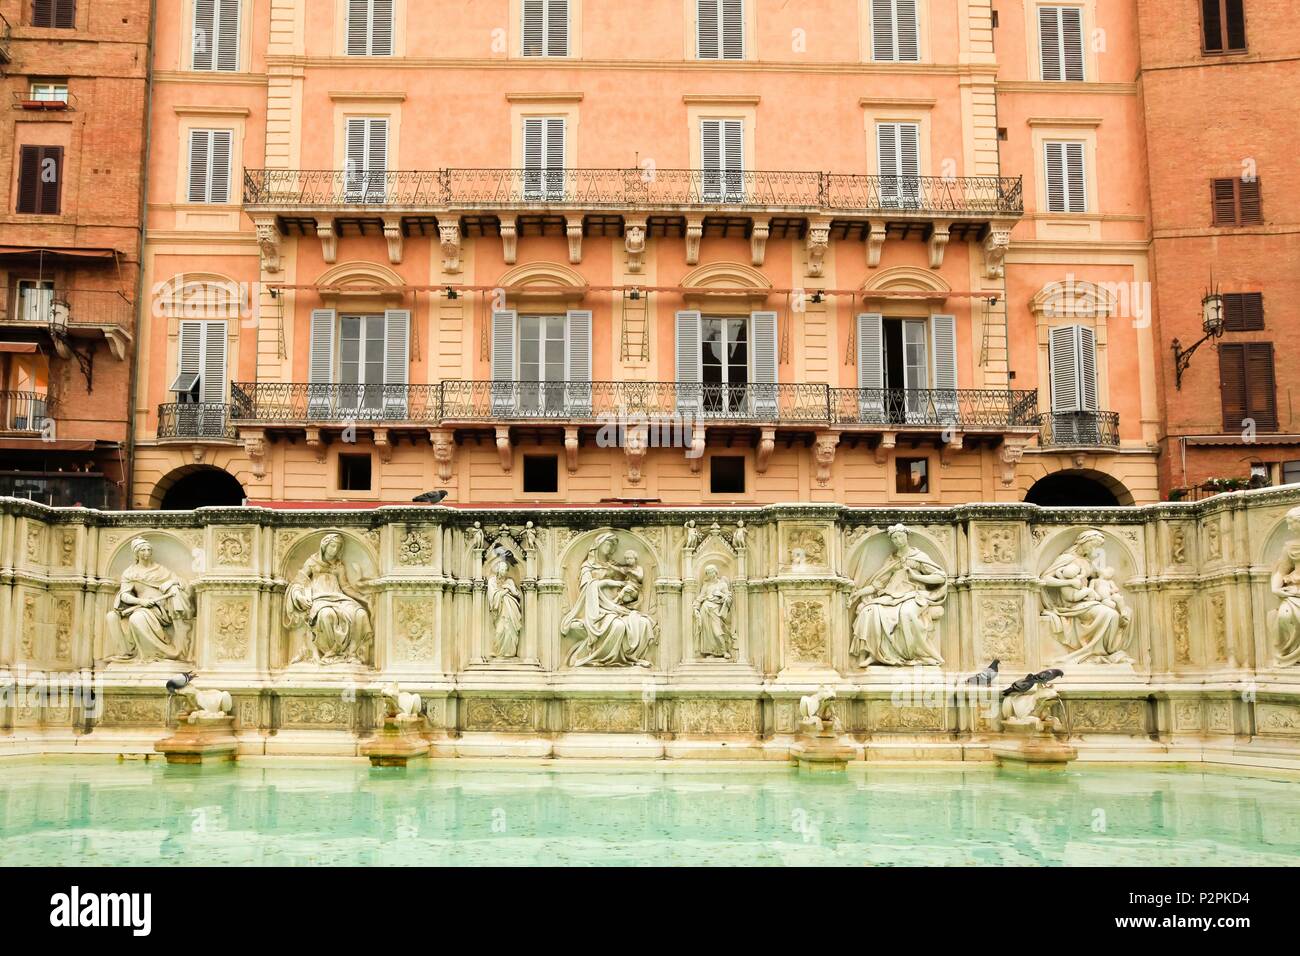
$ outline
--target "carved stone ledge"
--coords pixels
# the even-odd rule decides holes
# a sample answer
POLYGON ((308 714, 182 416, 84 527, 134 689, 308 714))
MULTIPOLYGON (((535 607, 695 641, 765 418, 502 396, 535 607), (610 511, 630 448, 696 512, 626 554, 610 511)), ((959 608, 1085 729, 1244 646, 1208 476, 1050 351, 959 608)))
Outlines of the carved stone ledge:
POLYGON ((279 230, 273 217, 257 217, 254 221, 259 249, 261 257, 261 270, 270 273, 278 273, 281 268, 281 238, 279 230))
POLYGON ((575 474, 578 469, 579 435, 579 429, 575 426, 566 426, 565 431, 564 443, 566 456, 566 465, 570 474, 575 474))
POLYGON ((317 222, 316 231, 321 243, 323 261, 328 264, 334 264, 337 260, 337 251, 338 237, 334 230, 333 220, 326 219, 317 222))
POLYGON ((703 227, 703 216, 688 216, 687 220, 685 237, 686 255, 686 264, 693 266, 698 264, 703 227))
POLYGON ((646 224, 644 219, 638 220, 625 220, 624 245, 626 256, 626 268, 629 273, 638 274, 643 271, 646 246, 646 224))
POLYGON ((896 433, 892 432, 883 432, 880 441, 875 448, 874 453, 875 462, 882 465, 886 463, 889 454, 895 449, 897 437, 896 433))
POLYGON ((758 474, 765 474, 774 451, 776 431, 774 428, 766 428, 761 430, 756 459, 755 467, 758 474))
POLYGON ((510 430, 508 426, 497 426, 495 430, 495 441, 502 469, 507 472, 511 471, 513 463, 513 452, 510 439, 510 430))
POLYGON ((950 223, 943 221, 937 221, 932 224, 931 231, 928 241, 929 263, 931 269, 940 269, 943 263, 945 251, 949 240, 950 223))
POLYGON ((453 463, 455 447, 454 434, 450 429, 430 429, 429 434, 439 479, 444 482, 450 481, 453 473, 453 463))
POLYGON ((403 235, 400 217, 388 216, 383 218, 383 230, 387 245, 390 264, 401 264, 403 257, 403 235))
POLYGON ((515 265, 517 261, 517 242, 518 236, 516 219, 503 219, 500 224, 500 232, 502 241, 504 262, 508 265, 515 265))
POLYGON ((751 262, 754 267, 763 267, 765 260, 766 245, 770 232, 770 220, 755 220, 752 227, 751 240, 751 262))
POLYGON ((867 264, 869 268, 877 268, 880 264, 883 246, 886 238, 887 223, 882 220, 873 220, 869 224, 866 246, 867 252, 867 264))
POLYGON ((574 264, 581 264, 582 258, 583 220, 581 216, 566 218, 566 233, 569 251, 569 263, 574 264))
POLYGON ((462 267, 461 262, 462 253, 460 228, 458 222, 445 224, 439 223, 439 239, 442 257, 442 268, 444 272, 453 274, 461 272, 462 267))
POLYGON ((807 263, 807 274, 811 277, 822 277, 824 272, 824 259, 829 246, 829 234, 830 224, 828 220, 812 220, 809 225, 806 241, 807 263))

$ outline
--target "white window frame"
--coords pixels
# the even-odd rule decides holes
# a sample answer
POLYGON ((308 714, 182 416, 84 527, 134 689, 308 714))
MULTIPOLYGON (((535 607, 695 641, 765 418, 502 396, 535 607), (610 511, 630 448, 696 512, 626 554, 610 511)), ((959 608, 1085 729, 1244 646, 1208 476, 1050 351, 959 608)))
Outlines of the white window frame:
POLYGON ((1088 143, 1083 140, 1045 140, 1043 144, 1044 174, 1044 208, 1048 213, 1067 214, 1084 214, 1089 212, 1088 179, 1088 143), (1063 208, 1052 209, 1052 154, 1054 149, 1060 150, 1063 208), (1078 182, 1071 181, 1070 173, 1070 155, 1071 151, 1077 151, 1079 171, 1078 182))
POLYGON ((395 24, 397 0, 347 0, 346 9, 344 39, 344 55, 354 57, 368 56, 373 57, 393 56, 395 51, 395 24), (359 2, 366 5, 365 25, 364 30, 365 50, 358 52, 351 49, 353 4, 359 2), (375 6, 377 2, 387 2, 389 15, 387 45, 387 49, 376 49, 377 42, 376 31, 375 6))
POLYGON ((1040 79, 1047 82, 1084 82, 1087 77, 1085 28, 1085 9, 1081 6, 1070 4, 1058 5, 1045 5, 1038 7, 1037 26, 1039 43, 1040 79), (1079 46, 1077 57, 1078 76, 1069 76, 1071 56, 1067 48, 1065 15, 1067 10, 1076 12, 1078 18, 1079 46), (1045 14, 1053 17, 1055 29, 1055 58, 1060 70, 1060 76, 1049 77, 1046 70, 1049 39, 1043 31, 1045 14))
POLYGON ((234 153, 236 138, 234 129, 211 129, 195 128, 189 130, 186 140, 187 148, 187 161, 185 187, 186 202, 193 204, 213 204, 222 205, 229 204, 233 181, 234 153), (204 182, 203 197, 195 199, 193 192, 193 176, 195 135, 206 136, 204 182), (224 196, 216 198, 217 171, 213 162, 216 151, 217 137, 223 133, 230 138, 227 147, 227 167, 225 171, 224 196))
POLYGON ((36 102, 59 102, 67 104, 69 100, 69 90, 67 81, 32 80, 29 89, 29 100, 36 102))
POLYGON ((696 59, 707 60, 744 60, 747 55, 747 42, 745 24, 746 17, 745 0, 696 0, 696 42, 695 47, 696 59), (706 8, 711 9, 716 32, 713 41, 716 45, 716 50, 710 53, 705 50, 704 16, 706 8), (727 22, 730 18, 736 29, 738 45, 729 49, 727 43, 727 22))

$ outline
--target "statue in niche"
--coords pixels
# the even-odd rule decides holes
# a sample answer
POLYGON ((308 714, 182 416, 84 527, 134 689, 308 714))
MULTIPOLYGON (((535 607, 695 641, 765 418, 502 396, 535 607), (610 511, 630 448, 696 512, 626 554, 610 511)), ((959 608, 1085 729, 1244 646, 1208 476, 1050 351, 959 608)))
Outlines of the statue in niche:
POLYGON ((581 565, 577 600, 561 621, 560 634, 578 640, 567 657, 568 666, 650 666, 648 656, 657 638, 655 621, 639 609, 644 573, 632 551, 626 552, 618 564, 615 558, 619 543, 617 533, 605 532, 599 536, 581 565))
POLYGON ((186 660, 189 651, 187 634, 182 633, 182 624, 193 617, 193 606, 188 587, 170 570, 153 561, 153 549, 147 538, 137 537, 130 543, 135 562, 123 572, 114 605, 107 615, 108 631, 125 651, 107 658, 108 662, 126 662, 145 663, 162 660, 186 660))
POLYGON ((496 658, 511 659, 518 657, 522 628, 522 596, 518 585, 509 575, 509 567, 506 561, 500 560, 494 563, 487 584, 487 601, 492 627, 492 645, 491 656, 496 658))
POLYGON ((911 547, 906 527, 898 523, 887 530, 893 551, 880 568, 850 596, 850 607, 856 605, 849 652, 857 657, 859 666, 940 665, 942 661, 937 642, 937 622, 943 616, 948 580, 943 569, 918 548, 911 547))
POLYGON ((287 588, 285 598, 285 627, 295 628, 306 625, 307 644, 291 663, 298 663, 309 659, 316 664, 368 663, 373 640, 372 615, 367 601, 360 596, 342 558, 343 536, 337 533, 328 533, 322 539, 318 553, 309 557, 287 588))
POLYGON ((684 551, 693 552, 699 545, 701 541, 701 534, 697 528, 695 519, 689 519, 684 523, 685 536, 684 551))
POLYGON ((1275 666, 1282 667, 1300 663, 1300 506, 1288 510, 1285 523, 1294 536, 1285 543, 1282 555, 1275 566, 1270 581, 1271 592, 1280 599, 1280 606, 1269 614, 1268 618, 1275 649, 1275 666))
POLYGON ((484 550, 485 544, 485 535, 480 522, 476 521, 466 532, 470 551, 480 551, 484 550))
POLYGON ((738 520, 735 529, 732 534, 732 541, 734 549, 738 552, 745 551, 747 546, 747 530, 743 520, 738 520))
POLYGON ((732 660, 734 651, 734 635, 731 629, 730 618, 733 601, 732 589, 728 580, 720 575, 716 565, 710 564, 705 567, 700 592, 694 607, 694 627, 698 653, 705 658, 732 660))
POLYGON ((1061 662, 1117 664, 1131 663, 1133 659, 1126 651, 1130 640, 1131 611, 1114 579, 1114 570, 1107 566, 1103 546, 1106 537, 1094 528, 1079 532, 1074 543, 1057 558, 1040 579, 1042 611, 1040 616, 1056 640, 1070 650, 1061 662))
POLYGON ((527 521, 520 535, 520 540, 521 546, 525 553, 532 553, 537 550, 538 540, 538 530, 532 521, 527 521))

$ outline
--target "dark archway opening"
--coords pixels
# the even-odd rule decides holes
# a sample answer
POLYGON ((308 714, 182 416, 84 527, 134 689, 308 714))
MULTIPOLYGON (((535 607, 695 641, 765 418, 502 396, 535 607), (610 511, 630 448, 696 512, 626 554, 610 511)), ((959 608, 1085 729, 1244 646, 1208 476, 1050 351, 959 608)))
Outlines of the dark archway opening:
POLYGON ((1050 507, 1113 507, 1133 504, 1132 497, 1124 486, 1110 476, 1100 473, 1080 470, 1059 472, 1042 478, 1032 486, 1025 498, 1025 502, 1050 507))
POLYGON ((245 499, 245 491, 237 479, 226 471, 209 466, 191 471, 175 478, 162 494, 157 506, 162 510, 192 510, 199 507, 212 506, 241 506, 245 499))

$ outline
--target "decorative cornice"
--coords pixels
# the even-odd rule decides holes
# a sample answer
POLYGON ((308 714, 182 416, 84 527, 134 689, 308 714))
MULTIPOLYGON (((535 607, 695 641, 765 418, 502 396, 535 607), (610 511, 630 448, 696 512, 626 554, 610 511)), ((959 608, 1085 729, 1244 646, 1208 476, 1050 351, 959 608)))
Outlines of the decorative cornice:
POLYGON ((560 103, 572 103, 581 102, 584 98, 584 93, 577 91, 559 91, 555 92, 506 92, 505 97, 508 102, 537 102, 560 103))
POLYGON ((1098 128, 1104 120, 1100 117, 1059 117, 1031 117, 1026 120, 1026 124, 1031 127, 1064 128, 1098 128))
POLYGON ((1062 93, 1073 97, 1080 94, 1137 95, 1139 84, 1126 82, 1070 82, 1048 81, 997 81, 995 85, 999 93, 1062 93))
POLYGON ((687 104, 706 105, 759 105, 761 98, 759 94, 717 94, 687 93, 682 96, 683 102, 687 104))
POLYGON ((331 91, 327 94, 331 100, 337 102, 403 102, 406 98, 406 93, 402 91, 331 91))
POLYGON ((859 106, 865 108, 893 108, 932 109, 936 104, 937 100, 933 98, 889 97, 871 97, 860 97, 859 106))
POLYGON ((237 116, 247 116, 252 112, 248 107, 230 106, 209 106, 187 105, 178 105, 173 107, 174 113, 179 116, 190 115, 237 116))

